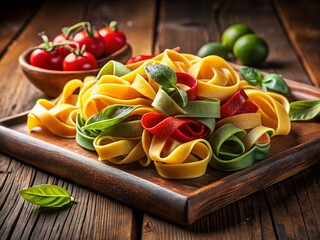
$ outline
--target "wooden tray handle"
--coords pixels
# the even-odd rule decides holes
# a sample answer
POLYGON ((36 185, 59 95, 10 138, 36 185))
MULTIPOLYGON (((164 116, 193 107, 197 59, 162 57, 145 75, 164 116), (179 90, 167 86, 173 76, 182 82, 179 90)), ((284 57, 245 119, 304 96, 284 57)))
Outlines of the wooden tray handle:
MULTIPOLYGON (((320 88, 310 85, 291 80, 284 78, 284 79, 288 86, 291 90, 291 92, 295 100, 315 100, 320 99, 320 88)), ((229 62, 229 63, 234 69, 238 70, 241 68, 243 68, 243 66, 229 62)), ((264 72, 260 72, 265 75, 268 73, 264 72)))

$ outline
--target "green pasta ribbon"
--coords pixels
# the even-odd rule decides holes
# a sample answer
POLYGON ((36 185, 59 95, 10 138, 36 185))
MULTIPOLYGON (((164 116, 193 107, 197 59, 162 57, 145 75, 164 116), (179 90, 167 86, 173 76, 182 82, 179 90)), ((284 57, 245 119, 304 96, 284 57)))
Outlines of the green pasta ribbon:
POLYGON ((270 148, 270 143, 260 144, 256 143, 253 147, 246 151, 245 145, 242 140, 246 134, 246 131, 242 129, 237 127, 230 123, 229 123, 222 126, 214 132, 209 141, 212 147, 213 151, 213 155, 212 159, 209 164, 213 167, 220 170, 227 171, 236 171, 250 166, 256 161, 261 160, 265 158, 270 148))
POLYGON ((77 114, 76 123, 76 140, 77 144, 84 148, 88 150, 95 151, 93 144, 94 139, 98 136, 100 132, 99 131, 89 130, 85 130, 82 128, 85 124, 85 120, 81 117, 80 113, 77 114))
POLYGON ((152 106, 160 111, 164 114, 168 116, 182 117, 191 118, 205 125, 210 131, 209 137, 212 134, 215 128, 215 119, 220 117, 220 99, 212 99, 198 100, 188 101, 187 105, 184 107, 179 106, 165 91, 160 88, 156 95, 155 99, 152 103, 152 106))
POLYGON ((220 100, 216 99, 207 99, 199 101, 197 100, 192 101, 188 101, 187 105, 184 107, 179 106, 165 91, 160 88, 156 95, 155 99, 152 103, 152 106, 159 110, 164 114, 168 116, 186 117, 193 118, 220 118, 220 100))
POLYGON ((112 75, 120 77, 125 75, 131 72, 131 70, 129 69, 123 64, 119 62, 112 60, 111 60, 102 67, 97 75, 96 80, 99 80, 102 76, 107 75, 112 75))

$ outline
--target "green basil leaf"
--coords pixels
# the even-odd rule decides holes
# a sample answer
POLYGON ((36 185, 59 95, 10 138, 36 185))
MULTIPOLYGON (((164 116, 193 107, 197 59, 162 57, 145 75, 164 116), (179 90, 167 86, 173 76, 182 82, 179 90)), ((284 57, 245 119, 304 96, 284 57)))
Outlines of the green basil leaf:
POLYGON ((153 65, 149 65, 145 66, 145 69, 148 76, 158 83, 167 94, 170 95, 174 94, 175 92, 178 93, 179 97, 178 96, 177 102, 184 107, 187 105, 188 99, 186 92, 182 89, 180 88, 176 85, 177 81, 176 75, 174 71, 169 67, 165 65, 161 64, 151 64, 153 65))
POLYGON ((188 101, 188 97, 186 91, 181 88, 177 86, 176 89, 179 94, 180 98, 179 97, 178 104, 179 102, 181 106, 184 107, 187 105, 188 101))
POLYGON ((132 111, 138 107, 139 106, 131 106, 115 104, 107 107, 104 109, 99 113, 90 117, 82 128, 85 130, 104 130, 118 123, 123 121, 132 111))
POLYGON ((161 64, 151 64, 153 65, 149 65, 145 66, 145 69, 148 76, 154 80, 161 86, 168 89, 173 88, 175 88, 177 79, 176 80, 176 75, 174 71, 169 67, 165 65, 161 64))
POLYGON ((318 115, 319 115, 320 111, 320 100, 304 100, 300 101, 290 102, 290 109, 289 114, 290 120, 294 121, 299 120, 308 120, 312 119, 318 115))
POLYGON ((290 94, 290 90, 289 88, 283 79, 279 74, 269 74, 265 76, 262 81, 262 90, 265 91, 271 90, 282 93, 286 94, 290 94))
POLYGON ((131 70, 126 67, 126 66, 119 62, 112 60, 108 62, 100 69, 100 70, 96 78, 98 80, 104 75, 112 75, 120 77, 127 74, 131 72, 131 70))
POLYGON ((252 68, 241 68, 240 71, 239 71, 243 79, 244 79, 250 83, 250 84, 255 86, 257 85, 261 85, 262 79, 263 79, 263 75, 257 70, 252 68))
POLYGON ((61 207, 70 203, 74 201, 73 197, 71 197, 67 190, 61 187, 53 185, 45 184, 41 185, 40 185, 28 188, 20 191, 19 194, 26 200, 33 204, 45 207, 61 207))

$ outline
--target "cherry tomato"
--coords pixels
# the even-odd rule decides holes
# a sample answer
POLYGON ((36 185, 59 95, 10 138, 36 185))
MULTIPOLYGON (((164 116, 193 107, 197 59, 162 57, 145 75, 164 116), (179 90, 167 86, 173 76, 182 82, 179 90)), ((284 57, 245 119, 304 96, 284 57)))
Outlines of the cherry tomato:
MULTIPOLYGON (((63 42, 70 41, 71 39, 71 37, 69 38, 68 39, 64 33, 62 33, 53 38, 52 42, 54 43, 52 44, 59 44, 63 42)), ((72 52, 66 48, 62 46, 57 47, 58 51, 60 51, 62 55, 66 56, 72 52)), ((72 45, 71 47, 73 47, 72 45)))
POLYGON ((69 71, 86 70, 95 69, 98 67, 97 62, 95 56, 91 53, 87 51, 85 51, 79 55, 74 54, 76 53, 71 53, 68 55, 67 55, 63 61, 63 70, 65 71, 69 71))
POLYGON ((60 52, 56 49, 49 51, 44 50, 46 49, 39 48, 34 50, 33 50, 30 56, 29 60, 31 65, 42 68, 46 69, 55 70, 62 70, 62 64, 64 57, 60 52))
POLYGON ((81 48, 84 44, 86 47, 86 51, 90 52, 91 53, 97 58, 101 57, 104 54, 105 50, 105 43, 103 37, 97 32, 99 31, 93 31, 92 34, 85 30, 76 34, 73 39, 74 41, 79 43, 81 48))
POLYGON ((150 59, 154 57, 153 55, 138 55, 140 56, 136 56, 129 59, 126 64, 129 64, 139 62, 145 60, 150 59))
POLYGON ((108 55, 112 54, 126 45, 126 37, 124 33, 122 31, 118 30, 117 23, 118 22, 112 21, 109 25, 108 27, 105 27, 98 30, 98 31, 103 38, 104 38, 105 46, 105 54, 108 55))

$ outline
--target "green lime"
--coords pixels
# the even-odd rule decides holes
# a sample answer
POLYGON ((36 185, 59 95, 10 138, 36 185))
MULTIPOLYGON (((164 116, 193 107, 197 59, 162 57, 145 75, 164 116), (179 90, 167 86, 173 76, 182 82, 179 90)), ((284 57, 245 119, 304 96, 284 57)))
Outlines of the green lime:
POLYGON ((209 42, 205 44, 198 50, 198 51, 197 55, 200 57, 205 57, 211 55, 217 55, 227 60, 229 52, 228 51, 224 46, 219 43, 213 42, 209 42))
POLYGON ((241 37, 236 41, 234 45, 233 52, 236 58, 241 61, 244 65, 253 66, 257 66, 259 65, 266 60, 267 57, 269 52, 268 46, 264 39, 254 34, 248 34, 241 37))
POLYGON ((246 34, 253 33, 253 31, 251 28, 244 24, 234 24, 230 26, 223 32, 221 39, 222 45, 223 45, 231 52, 232 52, 235 42, 242 36, 246 34))

